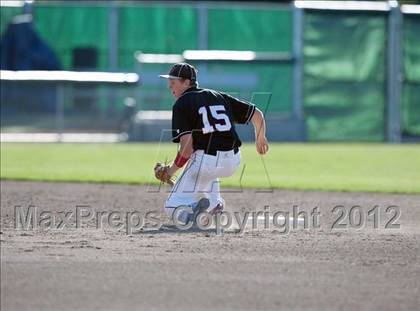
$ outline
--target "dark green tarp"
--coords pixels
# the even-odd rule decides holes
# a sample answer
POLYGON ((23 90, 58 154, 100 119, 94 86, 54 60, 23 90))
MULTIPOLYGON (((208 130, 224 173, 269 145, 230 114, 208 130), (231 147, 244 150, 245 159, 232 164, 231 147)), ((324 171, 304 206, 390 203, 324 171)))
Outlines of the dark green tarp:
POLYGON ((386 44, 386 15, 378 13, 336 12, 308 10, 305 12, 304 37, 304 110, 308 128, 308 138, 312 141, 334 141, 343 140, 366 141, 384 141, 385 124, 386 88, 385 70, 386 44))
POLYGON ((404 76, 402 100, 402 129, 404 134, 411 135, 420 135, 420 38, 420 14, 409 14, 403 16, 403 68, 404 76))

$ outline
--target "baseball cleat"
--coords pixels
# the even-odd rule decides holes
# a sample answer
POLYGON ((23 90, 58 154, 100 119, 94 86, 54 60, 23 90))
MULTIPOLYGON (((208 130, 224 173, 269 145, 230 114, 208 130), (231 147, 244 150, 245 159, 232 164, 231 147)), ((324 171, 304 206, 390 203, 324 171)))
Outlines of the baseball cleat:
POLYGON ((222 212, 224 208, 224 205, 220 203, 216 206, 216 207, 209 211, 210 216, 211 215, 215 215, 222 212))
POLYGON ((196 204, 192 205, 192 209, 195 215, 196 214, 197 214, 206 210, 207 210, 210 205, 210 203, 209 199, 205 198, 201 198, 196 204))
POLYGON ((194 214, 192 215, 194 222, 195 227, 197 224, 197 216, 201 213, 207 211, 210 205, 210 203, 209 199, 206 198, 202 198, 192 207, 194 214))

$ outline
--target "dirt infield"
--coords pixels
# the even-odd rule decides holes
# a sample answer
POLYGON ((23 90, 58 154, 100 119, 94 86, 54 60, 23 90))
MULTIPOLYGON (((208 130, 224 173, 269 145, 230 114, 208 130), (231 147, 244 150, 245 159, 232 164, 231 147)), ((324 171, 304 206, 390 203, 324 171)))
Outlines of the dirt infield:
POLYGON ((408 195, 287 191, 259 192, 252 190, 231 190, 224 194, 229 212, 265 211, 280 211, 293 217, 293 208, 308 213, 308 229, 300 222, 296 228, 270 225, 266 230, 259 221, 254 229, 248 224, 241 234, 235 228, 218 235, 212 230, 200 231, 195 230, 179 231, 170 226, 161 209, 167 193, 141 186, 1 181, 1 310, 8 310, 130 310, 358 310, 417 310, 420 303, 420 195, 408 195), (95 217, 75 228, 77 224, 70 214, 82 205, 97 213, 123 215, 130 211, 156 211, 164 226, 127 234, 125 226, 99 225, 95 217), (15 229, 16 220, 25 222, 22 212, 30 207, 38 217, 30 230, 15 229), (40 220, 44 215, 60 216, 53 225, 40 220), (317 206, 319 228, 310 216, 317 206), (56 229, 65 213, 69 213, 63 228, 56 229), (337 221, 341 209, 347 214, 337 221), (384 228, 387 223, 395 226, 400 228, 384 228), (331 227, 342 223, 343 228, 331 227))

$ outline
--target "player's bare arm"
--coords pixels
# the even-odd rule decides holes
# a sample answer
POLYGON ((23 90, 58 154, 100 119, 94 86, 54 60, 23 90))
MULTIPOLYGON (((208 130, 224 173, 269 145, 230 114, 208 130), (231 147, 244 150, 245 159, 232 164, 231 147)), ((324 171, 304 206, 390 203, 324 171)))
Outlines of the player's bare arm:
POLYGON ((265 119, 263 113, 257 107, 251 119, 251 121, 254 127, 255 133, 256 148, 258 153, 263 155, 267 153, 269 148, 268 142, 266 136, 266 130, 265 119))
POLYGON ((194 151, 193 149, 192 136, 191 134, 186 134, 181 136, 179 145, 178 152, 175 159, 171 165, 164 165, 161 163, 156 163, 154 170, 156 178, 162 182, 167 183, 172 186, 174 185, 174 181, 172 178, 176 173, 180 169, 187 163, 191 156, 194 151))
MULTIPOLYGON (((184 159, 189 159, 194 151, 193 148, 192 139, 192 135, 190 134, 186 134, 180 137, 179 149, 178 153, 177 158, 180 157, 184 159)), ((167 173, 171 176, 175 175, 177 171, 182 167, 177 166, 177 161, 175 160, 169 168, 167 173)))

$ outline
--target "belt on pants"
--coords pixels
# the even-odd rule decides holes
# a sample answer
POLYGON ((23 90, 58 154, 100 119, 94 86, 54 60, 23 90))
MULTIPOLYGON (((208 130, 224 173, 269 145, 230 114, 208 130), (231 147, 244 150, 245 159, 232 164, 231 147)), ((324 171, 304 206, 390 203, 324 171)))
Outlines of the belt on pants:
POLYGON ((216 156, 218 151, 225 152, 231 151, 233 150, 235 155, 236 154, 239 152, 239 148, 237 147, 233 148, 235 149, 227 150, 204 150, 204 154, 213 155, 211 156, 216 156))

